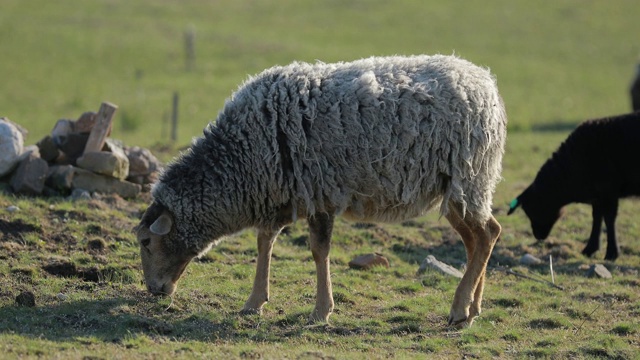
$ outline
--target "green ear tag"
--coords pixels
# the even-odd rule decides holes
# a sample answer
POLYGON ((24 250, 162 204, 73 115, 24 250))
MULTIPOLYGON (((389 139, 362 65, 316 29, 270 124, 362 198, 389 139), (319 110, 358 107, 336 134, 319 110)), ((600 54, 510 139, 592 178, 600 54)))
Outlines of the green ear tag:
POLYGON ((518 199, 517 198, 513 199, 510 203, 510 209, 515 209, 513 208, 517 207, 518 203, 518 199))

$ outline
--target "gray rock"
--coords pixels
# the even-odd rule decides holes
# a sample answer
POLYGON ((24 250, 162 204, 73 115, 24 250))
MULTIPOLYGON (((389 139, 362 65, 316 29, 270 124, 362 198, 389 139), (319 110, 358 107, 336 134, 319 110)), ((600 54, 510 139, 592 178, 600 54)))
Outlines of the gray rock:
POLYGON ((84 169, 76 168, 75 171, 72 182, 72 188, 77 189, 83 189, 91 192, 108 193, 115 193, 124 198, 134 198, 140 193, 141 189, 140 185, 124 181, 122 181, 112 177, 103 176, 84 169))
POLYGON ((427 271, 429 268, 434 269, 442 273, 459 278, 463 278, 463 273, 454 267, 442 262, 438 260, 432 255, 428 255, 422 262, 418 271, 418 274, 421 274, 427 271))
POLYGON ((68 165, 56 165, 48 167, 49 169, 46 181, 46 185, 58 191, 63 190, 70 190, 72 186, 72 183, 75 172, 75 167, 68 165))
POLYGON ((74 124, 72 120, 65 119, 61 119, 56 122, 56 123, 51 133, 52 138, 56 138, 65 137, 74 132, 74 124))
POLYGON ((124 149, 125 147, 124 143, 120 140, 115 139, 111 138, 106 138, 103 146, 101 150, 102 151, 107 151, 114 152, 120 150, 124 153, 125 153, 124 149))
POLYGON ((13 171, 19 161, 19 156, 23 153, 24 139, 22 134, 16 126, 6 118, 0 118, 0 177, 3 177, 13 171))
POLYGON ((24 146, 22 154, 18 157, 19 161, 22 161, 30 156, 41 158, 39 148, 35 145, 24 146))
POLYGON ((47 135, 39 141, 36 145, 38 146, 41 158, 46 161, 52 162, 60 156, 60 151, 54 142, 51 136, 47 135))
POLYGON ((42 193, 47 176, 48 170, 48 166, 47 162, 31 153, 28 157, 20 162, 11 179, 10 184, 14 192, 27 195, 38 195, 42 193))
POLYGON ((12 121, 5 117, 4 118, 0 118, 9 123, 13 125, 22 135, 23 141, 26 141, 28 134, 28 133, 27 129, 26 129, 19 124, 12 121))
POLYGON ((75 159, 71 159, 68 157, 67 156, 64 152, 60 151, 60 156, 55 159, 52 163, 52 164, 57 165, 71 165, 73 160, 74 163, 75 161, 75 159))
POLYGON ((86 200, 91 200, 91 195, 88 190, 80 189, 74 189, 71 194, 67 199, 71 201, 86 200))
POLYGON ((611 273, 609 271, 604 265, 600 264, 595 264, 590 267, 587 273, 587 277, 597 277, 605 279, 611 279, 612 277, 611 273))
POLYGON ((360 269, 364 270, 369 269, 375 266, 380 266, 389 267, 389 262, 385 257, 380 254, 376 253, 368 254, 358 256, 349 262, 349 267, 353 269, 360 269))
POLYGON ((146 176, 130 176, 125 180, 136 184, 138 184, 143 185, 147 183, 148 180, 146 176))
POLYGON ((72 133, 65 136, 54 136, 52 135, 54 142, 57 146, 66 156, 70 164, 75 164, 76 159, 82 155, 88 139, 89 134, 85 133, 78 134, 76 133, 72 133))
POLYGON ((82 114, 74 124, 74 132, 79 133, 90 133, 96 121, 97 115, 95 112, 90 111, 82 114))
POLYGON ((150 150, 136 146, 124 149, 130 163, 129 176, 134 177, 145 176, 159 171, 162 166, 161 162, 152 154, 150 150))
POLYGON ((78 167, 100 174, 123 180, 128 177, 129 169, 129 161, 123 152, 113 152, 102 151, 98 152, 88 152, 78 158, 76 163, 78 167))
POLYGON ((520 264, 529 266, 534 265, 538 265, 542 263, 542 260, 532 255, 527 253, 528 254, 523 255, 520 260, 520 264))
POLYGON ((124 149, 124 144, 120 141, 109 138, 107 138, 103 147, 103 151, 108 151, 114 154, 123 164, 123 173, 126 172, 126 176, 125 174, 124 177, 119 177, 119 179, 124 180, 129 176, 130 172, 130 163, 127 155, 124 149))

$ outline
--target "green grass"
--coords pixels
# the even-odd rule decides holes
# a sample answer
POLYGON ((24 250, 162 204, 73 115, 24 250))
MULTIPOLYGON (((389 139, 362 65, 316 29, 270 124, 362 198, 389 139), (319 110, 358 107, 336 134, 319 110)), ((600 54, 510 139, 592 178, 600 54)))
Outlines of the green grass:
POLYGON ((519 213, 506 217, 507 203, 530 179, 563 133, 512 133, 504 164, 524 164, 520 167, 505 166, 504 180, 496 194, 495 213, 504 228, 503 237, 496 247, 489 267, 506 266, 534 278, 550 280, 549 266, 523 267, 517 261, 526 251, 544 259, 554 255, 555 280, 565 291, 538 282, 511 276, 497 270, 488 271, 483 312, 472 328, 456 331, 444 326, 458 280, 431 272, 416 274, 419 263, 428 253, 459 267, 464 257, 463 246, 444 220, 433 214, 402 224, 369 226, 337 221, 332 256, 332 269, 336 306, 330 325, 307 326, 306 317, 313 307, 315 291, 314 265, 305 240, 307 229, 303 221, 295 224, 276 243, 272 268, 271 298, 262 316, 239 317, 238 312, 250 292, 254 273, 256 250, 253 230, 230 237, 200 260, 190 264, 173 299, 149 296, 144 289, 134 236, 130 231, 148 200, 124 201, 112 197, 74 203, 59 199, 46 200, 0 195, 0 209, 15 203, 21 210, 13 214, 0 210, 0 220, 23 230, 4 234, 0 243, 0 352, 10 357, 133 358, 213 357, 248 358, 422 358, 426 357, 453 358, 594 357, 637 358, 640 315, 640 256, 639 229, 633 225, 640 203, 632 200, 622 200, 618 225, 623 254, 615 264, 605 263, 613 274, 613 280, 587 279, 585 266, 602 262, 602 250, 591 260, 579 255, 590 226, 590 214, 582 206, 573 205, 544 243, 534 243, 526 217, 519 213), (347 263, 358 254, 377 251, 388 258, 392 267, 364 271, 350 270, 347 263), (35 294, 36 308, 18 307, 14 298, 25 290, 35 294), (46 266, 57 261, 75 270, 67 277, 46 272, 46 266), (88 243, 99 238, 105 242, 98 252, 88 243), (536 146, 537 152, 525 151, 536 146), (535 142, 540 137, 550 141, 535 142))
POLYGON ((623 255, 613 264, 602 261, 602 249, 590 260, 580 254, 590 229, 590 208, 572 204, 546 241, 536 244, 523 212, 506 217, 507 203, 530 183, 540 166, 579 120, 623 112, 630 109, 627 88, 637 60, 638 2, 552 1, 534 3, 507 1, 470 2, 460 1, 214 1, 3 1, 0 13, 0 49, 3 59, 0 69, 0 113, 30 129, 27 145, 37 142, 61 118, 75 118, 106 100, 119 105, 113 136, 133 145, 156 146, 168 160, 215 116, 227 98, 247 76, 270 66, 298 60, 330 62, 386 54, 454 53, 491 68, 497 76, 510 118, 503 177, 495 195, 494 212, 504 231, 490 261, 482 315, 469 330, 455 331, 444 326, 458 281, 432 272, 416 274, 420 262, 429 254, 458 267, 465 258, 463 246, 445 220, 434 214, 400 224, 369 226, 339 221, 335 225, 331 262, 336 306, 330 325, 307 326, 306 319, 315 301, 315 267, 306 243, 307 229, 303 221, 294 225, 276 243, 272 268, 271 298, 262 316, 239 317, 238 311, 250 293, 257 251, 252 230, 232 236, 201 259, 190 264, 173 299, 151 296, 144 290, 136 241, 131 231, 149 198, 127 202, 112 196, 86 202, 21 197, 0 193, 0 353, 7 358, 375 358, 638 358, 640 323, 640 227, 637 221, 640 202, 622 200, 616 228, 623 255), (517 261, 526 252, 544 259, 553 256, 556 283, 564 287, 562 291, 540 282, 514 277, 493 268, 504 265, 534 278, 551 280, 547 264, 526 268, 517 261), (165 124, 174 90, 181 94, 179 142, 166 148, 168 130, 165 124), (392 267, 363 271, 350 270, 347 263, 355 256, 378 251, 388 258, 392 267), (183 51, 183 33, 191 25, 196 29, 196 70, 186 72, 183 51), (610 280, 586 278, 586 266, 604 263, 614 275, 610 280), (35 308, 19 306, 14 299, 24 291, 35 294, 35 308), (15 204, 21 210, 10 214, 5 208, 15 204))
POLYGON ((102 100, 119 105, 113 136, 144 147, 169 139, 168 122, 173 92, 180 93, 178 145, 186 145, 217 114, 226 99, 247 77, 273 65, 301 61, 342 61, 377 55, 432 53, 456 54, 490 68, 496 75, 508 110, 511 130, 572 126, 583 119, 625 112, 630 108, 628 89, 640 51, 636 46, 640 25, 636 18, 640 5, 635 0, 618 0, 614 6, 606 2, 570 0, 530 3, 499 0, 485 2, 404 0, 399 2, 372 0, 349 1, 269 0, 247 1, 93 1, 79 3, 71 0, 49 1, 4 0, 0 14, 0 50, 4 60, 0 69, 0 114, 25 126, 31 133, 27 143, 34 143, 51 130, 59 118, 76 118, 86 110, 97 111, 102 100), (196 31, 195 70, 187 72, 184 51, 184 32, 193 27, 196 31))

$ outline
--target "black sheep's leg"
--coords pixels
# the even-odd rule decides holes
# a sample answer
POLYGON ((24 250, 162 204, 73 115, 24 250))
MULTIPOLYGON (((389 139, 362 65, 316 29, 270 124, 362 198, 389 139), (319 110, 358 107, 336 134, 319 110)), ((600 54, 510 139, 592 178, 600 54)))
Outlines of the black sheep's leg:
POLYGON ((615 261, 619 255, 620 251, 619 246, 616 239, 615 230, 615 221, 617 216, 618 204, 618 199, 613 199, 606 202, 606 205, 604 209, 604 221, 606 226, 607 236, 607 248, 605 258, 606 260, 615 261))
POLYGON ((583 249, 582 254, 588 257, 592 256, 599 248, 600 244, 600 237, 601 227, 603 219, 603 204, 599 201, 595 201, 592 205, 592 216, 593 220, 591 233, 587 244, 585 248, 583 249))

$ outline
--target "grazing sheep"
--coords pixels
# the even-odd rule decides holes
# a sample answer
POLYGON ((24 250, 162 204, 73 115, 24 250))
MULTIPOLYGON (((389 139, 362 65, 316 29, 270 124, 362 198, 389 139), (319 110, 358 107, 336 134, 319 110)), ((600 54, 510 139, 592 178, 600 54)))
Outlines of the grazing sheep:
POLYGON ((137 228, 145 281, 149 291, 155 294, 173 294, 179 278, 190 260, 211 248, 221 237, 248 227, 256 227, 258 247, 257 270, 252 291, 242 313, 259 313, 269 297, 269 273, 272 250, 276 237, 283 227, 299 218, 307 218, 310 230, 310 246, 317 272, 317 298, 309 321, 327 321, 334 307, 328 257, 334 217, 340 215, 359 221, 398 221, 417 216, 438 205, 441 212, 461 235, 467 252, 468 268, 455 294, 448 323, 460 326, 470 325, 480 311, 486 265, 502 228, 491 214, 492 195, 499 179, 506 132, 506 114, 491 73, 455 56, 426 56, 369 58, 349 63, 323 64, 294 63, 288 66, 271 68, 248 80, 227 102, 215 122, 204 129, 204 136, 194 141, 191 148, 165 170, 152 192, 154 199, 137 228))
POLYGON ((539 240, 547 238, 554 224, 560 217, 563 206, 572 203, 584 203, 592 205, 593 224, 590 237, 587 245, 581 253, 589 257, 599 249, 601 226, 603 218, 607 229, 607 248, 605 259, 614 261, 619 255, 619 248, 615 235, 615 222, 618 206, 618 199, 640 194, 640 167, 635 165, 640 155, 640 111, 629 114, 587 121, 577 127, 540 169, 534 181, 525 191, 512 201, 508 214, 512 214, 520 205, 530 219, 534 237, 539 240))

